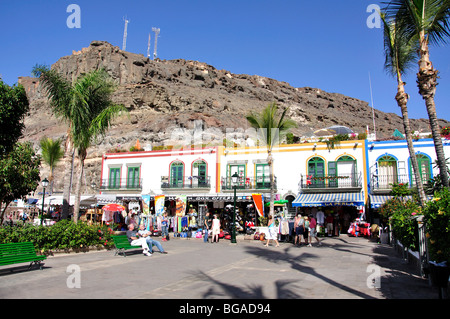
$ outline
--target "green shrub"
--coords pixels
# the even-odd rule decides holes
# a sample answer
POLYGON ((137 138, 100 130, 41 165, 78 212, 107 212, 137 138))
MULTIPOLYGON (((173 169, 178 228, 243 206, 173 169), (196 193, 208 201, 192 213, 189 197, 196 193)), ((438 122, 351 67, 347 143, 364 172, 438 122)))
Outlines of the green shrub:
POLYGON ((427 232, 426 236, 428 240, 428 248, 431 261, 432 260, 439 263, 445 261, 450 265, 450 192, 446 187, 440 191, 435 193, 433 200, 428 202, 424 210, 424 220, 427 232))
POLYGON ((113 245, 111 238, 112 231, 108 226, 92 225, 80 221, 76 224, 68 220, 62 220, 51 226, 35 226, 31 224, 21 224, 14 226, 8 226, 0 227, 0 243, 25 242, 33 242, 37 250, 44 252, 55 250, 82 249, 92 246, 103 246, 109 248, 113 245))
POLYGON ((380 213, 384 218, 389 218, 392 232, 395 238, 401 242, 403 246, 415 251, 419 248, 418 226, 417 221, 414 217, 421 214, 421 209, 416 201, 410 200, 405 201, 399 198, 394 198, 387 201, 380 209, 380 213))

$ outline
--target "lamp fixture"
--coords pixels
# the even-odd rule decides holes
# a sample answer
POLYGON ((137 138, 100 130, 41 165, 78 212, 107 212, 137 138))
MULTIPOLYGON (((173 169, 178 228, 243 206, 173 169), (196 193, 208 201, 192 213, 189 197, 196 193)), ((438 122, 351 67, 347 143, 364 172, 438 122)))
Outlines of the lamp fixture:
POLYGON ((44 188, 48 187, 49 183, 50 182, 46 179, 48 178, 43 178, 45 179, 41 181, 42 187, 44 188))

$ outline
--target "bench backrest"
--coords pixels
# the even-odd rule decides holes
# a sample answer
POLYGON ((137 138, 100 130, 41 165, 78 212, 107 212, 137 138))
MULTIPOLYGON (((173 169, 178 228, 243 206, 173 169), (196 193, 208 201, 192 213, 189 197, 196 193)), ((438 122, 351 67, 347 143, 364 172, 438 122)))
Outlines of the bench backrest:
POLYGON ((129 246, 130 244, 127 236, 125 235, 113 235, 115 236, 111 236, 113 240, 115 245, 118 246, 129 246))
POLYGON ((33 243, 29 242, 23 242, 19 243, 14 243, 0 244, 0 259, 3 261, 7 260, 11 260, 11 261, 24 259, 31 258, 36 256, 36 252, 33 243))

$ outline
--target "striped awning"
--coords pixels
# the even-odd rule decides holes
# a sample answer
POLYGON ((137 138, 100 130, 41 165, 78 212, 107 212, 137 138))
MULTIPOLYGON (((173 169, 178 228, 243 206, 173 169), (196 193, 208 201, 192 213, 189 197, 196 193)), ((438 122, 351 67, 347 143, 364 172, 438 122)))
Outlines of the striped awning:
POLYGON ((309 207, 332 206, 365 206, 364 196, 363 192, 351 192, 349 193, 320 193, 308 194, 304 193, 298 195, 296 199, 292 202, 292 206, 297 207, 309 207))
POLYGON ((395 196, 385 195, 369 195, 370 207, 373 208, 379 208, 387 201, 393 198, 395 196))
MULTIPOLYGON (((370 207, 376 209, 376 208, 380 208, 385 202, 394 198, 394 196, 388 195, 369 195, 370 207)), ((413 199, 412 196, 408 195, 410 196, 405 196, 404 195, 403 200, 411 200, 413 199)), ((429 195, 427 197, 428 200, 430 200, 434 197, 429 195)))

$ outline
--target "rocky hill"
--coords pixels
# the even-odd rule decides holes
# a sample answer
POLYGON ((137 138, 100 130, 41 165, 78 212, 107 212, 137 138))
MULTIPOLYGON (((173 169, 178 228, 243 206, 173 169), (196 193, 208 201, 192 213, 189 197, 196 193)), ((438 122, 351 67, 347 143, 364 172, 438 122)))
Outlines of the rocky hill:
MULTIPOLYGON (((149 144, 153 146, 175 144, 174 137, 175 128, 184 129, 192 129, 201 122, 201 129, 204 133, 204 140, 210 143, 215 140, 222 143, 220 132, 224 136, 227 129, 245 130, 249 127, 244 116, 252 110, 260 110, 271 102, 275 102, 283 108, 289 107, 289 116, 299 124, 293 132, 297 137, 308 136, 315 130, 337 124, 346 126, 358 133, 365 132, 367 126, 372 127, 372 110, 367 102, 335 93, 330 93, 314 88, 296 88, 286 83, 256 75, 234 74, 197 61, 175 60, 151 60, 141 55, 123 51, 117 47, 102 41, 93 41, 90 46, 58 60, 52 67, 69 79, 73 79, 91 70, 103 68, 117 81, 118 88, 114 96, 114 102, 124 105, 129 111, 129 115, 118 119, 105 137, 95 146, 89 150, 87 165, 87 186, 93 181, 99 182, 101 158, 103 153, 115 148, 129 149, 138 139, 142 147, 149 144)), ((29 77, 21 77, 18 82, 25 86, 30 103, 31 109, 25 121, 26 128, 23 140, 31 141, 37 144, 43 136, 65 139, 66 126, 54 118, 37 79, 29 77)), ((401 118, 395 114, 375 110, 375 118, 377 125, 377 137, 390 137, 395 129, 403 127, 401 118)), ((421 128, 426 130, 429 126, 426 119, 412 120, 413 129, 421 128)), ((450 125, 447 121, 441 120, 441 125, 450 125)), ((62 186, 57 183, 56 190, 62 186)))

